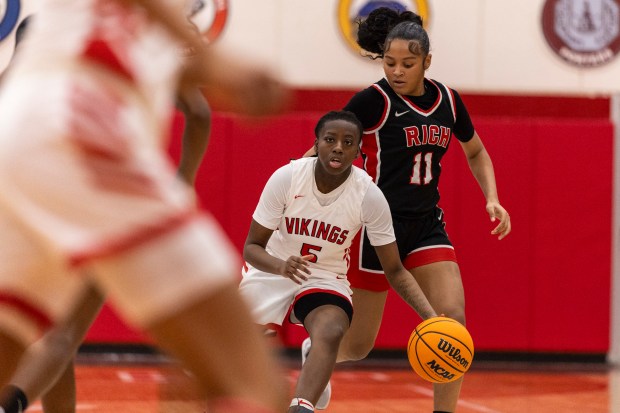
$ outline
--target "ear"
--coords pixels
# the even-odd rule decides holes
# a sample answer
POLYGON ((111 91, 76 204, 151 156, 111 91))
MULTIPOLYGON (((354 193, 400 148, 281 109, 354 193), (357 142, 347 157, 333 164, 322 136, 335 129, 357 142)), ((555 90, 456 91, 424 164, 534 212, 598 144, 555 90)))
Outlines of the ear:
POLYGON ((425 57, 424 62, 424 70, 428 70, 431 64, 432 58, 432 56, 433 55, 429 54, 425 57))

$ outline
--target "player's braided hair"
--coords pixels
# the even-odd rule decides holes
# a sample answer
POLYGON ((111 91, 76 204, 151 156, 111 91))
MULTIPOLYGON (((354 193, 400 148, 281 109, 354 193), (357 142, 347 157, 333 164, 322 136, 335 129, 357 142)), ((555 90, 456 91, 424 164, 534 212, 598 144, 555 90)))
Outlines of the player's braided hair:
POLYGON ((421 17, 415 13, 410 11, 399 12, 393 9, 386 7, 381 7, 372 11, 366 19, 357 21, 358 26, 357 41, 358 45, 364 50, 374 55, 370 58, 382 58, 384 53, 388 48, 392 40, 399 39, 410 41, 410 49, 412 53, 425 55, 429 53, 430 49, 430 43, 428 35, 423 27, 423 22, 421 17))

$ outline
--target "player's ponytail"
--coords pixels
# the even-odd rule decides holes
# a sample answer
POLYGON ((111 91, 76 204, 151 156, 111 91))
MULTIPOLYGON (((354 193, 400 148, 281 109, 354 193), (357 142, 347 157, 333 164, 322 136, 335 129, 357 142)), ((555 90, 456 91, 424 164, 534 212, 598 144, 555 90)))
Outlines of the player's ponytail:
POLYGON ((403 39, 409 41, 417 42, 422 53, 428 54, 430 47, 430 43, 426 32, 423 27, 423 21, 421 17, 415 13, 410 11, 399 12, 393 9, 386 7, 381 7, 372 11, 366 19, 358 21, 357 43, 364 50, 372 54, 371 58, 381 58, 389 46, 390 42, 395 39, 403 39))

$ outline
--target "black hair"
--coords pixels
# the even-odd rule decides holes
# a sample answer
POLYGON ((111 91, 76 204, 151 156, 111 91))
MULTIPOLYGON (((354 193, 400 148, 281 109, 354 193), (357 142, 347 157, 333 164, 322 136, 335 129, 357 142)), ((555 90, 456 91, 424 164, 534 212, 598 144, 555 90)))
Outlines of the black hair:
POLYGON ((326 123, 335 120, 343 120, 355 125, 358 130, 358 136, 359 138, 358 143, 360 143, 364 128, 361 122, 353 112, 343 110, 341 111, 332 111, 328 112, 320 118, 315 127, 314 133, 317 140, 321 131, 324 127, 326 123))
POLYGON ((364 50, 373 54, 372 58, 382 58, 385 51, 387 51, 392 40, 399 39, 410 41, 409 50, 415 54, 428 55, 430 51, 430 41, 427 33, 423 26, 423 19, 417 14, 410 11, 405 11, 401 12, 387 7, 381 7, 372 11, 365 20, 358 20, 357 44, 364 50))

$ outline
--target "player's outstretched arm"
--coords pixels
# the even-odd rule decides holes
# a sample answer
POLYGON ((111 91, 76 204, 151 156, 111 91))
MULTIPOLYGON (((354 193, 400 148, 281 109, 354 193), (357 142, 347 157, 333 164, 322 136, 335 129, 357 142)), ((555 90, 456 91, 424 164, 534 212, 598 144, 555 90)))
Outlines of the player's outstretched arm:
POLYGON ((374 247, 386 276, 391 286, 403 299, 408 304, 415 310, 422 319, 426 319, 437 315, 414 277, 403 266, 400 259, 396 242, 374 247))

